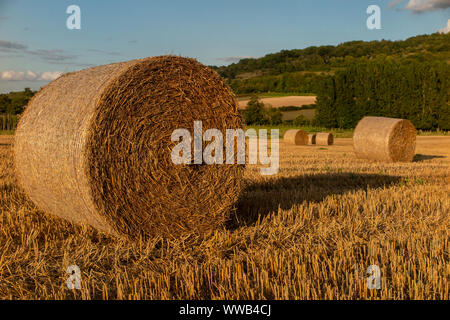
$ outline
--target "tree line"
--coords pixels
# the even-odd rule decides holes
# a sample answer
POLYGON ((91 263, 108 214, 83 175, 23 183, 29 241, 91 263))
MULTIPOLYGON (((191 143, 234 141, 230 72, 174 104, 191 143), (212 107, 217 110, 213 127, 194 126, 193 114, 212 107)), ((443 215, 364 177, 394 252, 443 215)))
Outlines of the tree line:
POLYGON ((449 103, 450 87, 450 67, 448 63, 439 61, 425 62, 400 62, 394 59, 385 58, 354 65, 337 72, 332 76, 328 76, 322 83, 318 92, 317 101, 316 120, 319 125, 327 127, 354 128, 359 120, 365 115, 383 116, 409 119, 418 129, 429 130, 439 129, 444 130, 450 130, 450 107, 449 103))
POLYGON ((390 56, 397 59, 420 62, 434 60, 445 61, 449 59, 450 47, 450 34, 436 34, 415 36, 401 41, 390 41, 386 40, 365 42, 366 41, 352 41, 343 43, 336 46, 313 46, 303 49, 283 50, 277 53, 269 54, 263 57, 242 59, 238 62, 227 66, 212 67, 223 77, 229 81, 233 80, 244 81, 248 78, 259 77, 270 75, 280 75, 285 73, 302 72, 330 72, 351 66, 361 59, 373 59, 379 56, 390 56))
POLYGON ((280 75, 270 75, 259 77, 254 77, 240 80, 238 79, 231 80, 229 83, 234 93, 239 94, 251 94, 265 92, 277 92, 284 93, 282 92, 301 93, 313 93, 318 91, 323 79, 326 77, 326 73, 298 72, 292 73, 284 73, 280 75))
POLYGON ((22 91, 18 92, 12 92, 5 94, 0 94, 0 114, 16 115, 21 114, 24 110, 28 102, 33 96, 37 92, 29 89, 31 88, 26 88, 22 91))
POLYGON ((418 129, 429 130, 439 129, 450 130, 449 105, 449 91, 450 33, 444 34, 435 33, 430 35, 421 35, 401 41, 353 41, 334 46, 311 47, 304 49, 286 50, 255 59, 244 59, 228 66, 214 68, 223 76, 236 94, 255 94, 268 92, 315 93, 318 97, 315 124, 327 127, 353 128, 364 115, 372 115, 405 118, 411 120, 418 129))
POLYGON ((15 130, 19 119, 20 114, 23 112, 30 99, 31 99, 36 92, 27 88, 26 88, 22 91, 16 92, 12 92, 5 94, 0 94, 0 130, 4 130, 11 131, 15 130))

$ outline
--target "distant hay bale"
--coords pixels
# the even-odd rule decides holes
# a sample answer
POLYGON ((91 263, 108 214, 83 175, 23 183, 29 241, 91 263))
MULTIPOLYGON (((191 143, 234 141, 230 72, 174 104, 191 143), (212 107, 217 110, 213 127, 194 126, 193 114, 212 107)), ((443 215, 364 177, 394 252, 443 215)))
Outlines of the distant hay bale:
POLYGON ((399 161, 406 162, 412 161, 415 154, 416 137, 417 133, 415 128, 409 120, 380 117, 364 117, 358 124, 354 131, 353 140, 354 149, 357 157, 363 159, 367 159, 379 161, 395 162, 399 161))
POLYGON ((307 145, 308 143, 308 134, 307 132, 303 130, 292 129, 285 132, 283 139, 286 143, 297 145, 307 145))
POLYGON ((316 134, 316 145, 333 145, 334 141, 334 137, 332 133, 321 132, 316 134))
POLYGON ((313 145, 316 144, 316 134, 308 134, 308 143, 309 145, 313 145))
POLYGON ((163 56, 106 65, 66 74, 47 85, 32 99, 20 121, 16 134, 15 162, 18 181, 28 195, 40 209, 71 221, 88 224, 109 234, 131 238, 151 236, 177 237, 190 234, 197 235, 205 234, 224 222, 240 194, 243 165, 174 165, 171 159, 171 151, 177 143, 170 140, 174 129, 185 128, 193 134, 194 120, 202 120, 203 132, 211 128, 219 129, 225 137, 226 129, 243 128, 234 95, 215 72, 192 59, 170 56, 163 56))

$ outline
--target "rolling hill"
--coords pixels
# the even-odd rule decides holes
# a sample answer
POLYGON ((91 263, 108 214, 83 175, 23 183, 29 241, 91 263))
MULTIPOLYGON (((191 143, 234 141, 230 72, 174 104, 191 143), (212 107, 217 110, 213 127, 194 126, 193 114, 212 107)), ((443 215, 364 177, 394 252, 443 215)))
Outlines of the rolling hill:
POLYGON ((221 76, 225 78, 236 94, 244 94, 272 92, 316 93, 319 89, 321 80, 328 75, 333 75, 336 71, 343 70, 355 64, 368 62, 381 59, 392 59, 403 63, 414 62, 420 62, 441 61, 450 62, 450 34, 436 34, 415 36, 405 40, 397 41, 384 40, 367 42, 363 41, 353 41, 340 44, 336 46, 314 46, 303 49, 283 50, 277 53, 268 54, 261 58, 249 59, 243 59, 238 62, 227 66, 213 67, 221 76))

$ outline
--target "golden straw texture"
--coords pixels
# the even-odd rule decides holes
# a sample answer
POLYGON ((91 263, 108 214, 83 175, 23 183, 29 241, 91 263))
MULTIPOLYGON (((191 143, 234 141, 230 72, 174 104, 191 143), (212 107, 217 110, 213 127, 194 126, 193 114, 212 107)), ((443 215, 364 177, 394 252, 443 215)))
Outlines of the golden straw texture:
POLYGON ((416 134, 416 130, 410 121, 402 119, 398 119, 381 117, 364 117, 358 124, 354 132, 353 141, 355 153, 358 158, 374 160, 378 161, 395 162, 399 161, 404 162, 408 162, 412 161, 415 154, 416 134))
POLYGON ((334 141, 334 137, 332 133, 328 133, 322 132, 316 134, 316 144, 319 145, 333 145, 334 141))
POLYGON ((170 56, 162 56, 102 66, 64 75, 43 88, 31 101, 21 119, 16 132, 15 157, 16 173, 21 186, 40 209, 69 220, 88 224, 110 234, 135 238, 141 235, 152 236, 178 237, 188 234, 200 235, 211 231, 224 222, 237 199, 241 188, 242 165, 173 165, 170 152, 176 143, 171 141, 171 134, 175 129, 184 128, 193 133, 194 120, 203 121, 203 132, 210 128, 217 128, 225 136, 225 129, 243 128, 234 95, 215 72, 192 59, 170 56))
POLYGON ((308 143, 309 145, 313 145, 316 144, 316 135, 315 133, 313 134, 308 134, 308 143))
POLYGON ((297 145, 307 145, 308 143, 308 136, 307 132, 303 130, 292 129, 287 131, 286 131, 283 138, 286 143, 297 145))

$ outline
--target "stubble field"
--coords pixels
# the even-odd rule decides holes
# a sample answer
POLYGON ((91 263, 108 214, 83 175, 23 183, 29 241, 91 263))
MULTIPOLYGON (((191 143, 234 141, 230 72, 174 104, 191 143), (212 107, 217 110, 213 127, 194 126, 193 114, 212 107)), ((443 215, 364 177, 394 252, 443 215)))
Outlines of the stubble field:
MULTIPOLYGON (((274 108, 278 108, 284 106, 296 106, 300 107, 304 105, 316 104, 316 96, 285 96, 283 97, 274 97, 262 98, 259 100, 265 104, 271 105, 274 108)), ((245 109, 250 99, 239 99, 239 109, 245 109)))
POLYGON ((245 188, 235 212, 226 226, 206 239, 150 240, 130 243, 108 237, 89 227, 75 225, 37 210, 16 185, 10 137, 0 137, 0 299, 381 299, 449 299, 450 264, 449 260, 450 192, 450 137, 418 137, 415 161, 411 163, 382 164, 359 160, 354 157, 351 139, 336 139, 335 146, 290 146, 280 143, 280 173, 274 176, 261 176, 257 166, 248 166, 245 175, 245 188), (81 290, 69 290, 66 285, 67 267, 75 264, 81 269, 81 290), (366 270, 372 264, 381 268, 381 290, 368 290, 366 270))

